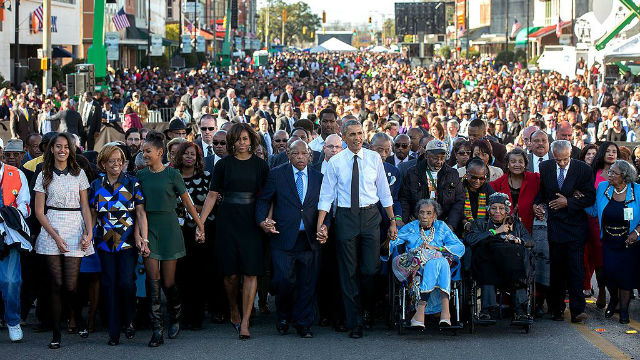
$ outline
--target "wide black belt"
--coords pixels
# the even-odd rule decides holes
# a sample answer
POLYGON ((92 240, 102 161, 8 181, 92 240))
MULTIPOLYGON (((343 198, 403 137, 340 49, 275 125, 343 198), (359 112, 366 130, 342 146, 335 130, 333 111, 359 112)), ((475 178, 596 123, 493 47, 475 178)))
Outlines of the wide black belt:
MULTIPOLYGON (((359 207, 359 210, 367 210, 373 208, 375 208, 377 205, 377 203, 375 203, 367 206, 361 207, 359 207)), ((347 210, 351 210, 351 208, 349 207, 343 207, 339 206, 338 208, 344 209, 347 210)))
POLYGON ((45 212, 47 210, 66 211, 81 211, 81 208, 64 208, 48 206, 45 208, 45 212))
POLYGON ((223 195, 223 203, 231 204, 244 205, 249 205, 255 203, 255 197, 253 193, 249 192, 225 192, 223 195))

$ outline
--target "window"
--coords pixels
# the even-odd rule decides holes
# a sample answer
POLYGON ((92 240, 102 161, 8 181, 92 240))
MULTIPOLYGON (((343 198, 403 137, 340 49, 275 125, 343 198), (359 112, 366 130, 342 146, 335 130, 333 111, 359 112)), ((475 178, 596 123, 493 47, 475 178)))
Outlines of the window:
POLYGON ((545 2, 545 25, 547 26, 556 24, 558 21, 558 0, 549 0, 545 2))
POLYGON ((167 0, 167 19, 173 19, 173 0, 167 0))
POLYGON ((70 4, 74 4, 77 2, 74 0, 55 0, 53 1, 63 3, 70 4))

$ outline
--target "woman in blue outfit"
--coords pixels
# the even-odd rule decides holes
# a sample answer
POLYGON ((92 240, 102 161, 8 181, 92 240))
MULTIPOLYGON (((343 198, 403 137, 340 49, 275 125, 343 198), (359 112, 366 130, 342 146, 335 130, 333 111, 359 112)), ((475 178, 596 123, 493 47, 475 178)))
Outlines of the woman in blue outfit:
POLYGON ((605 312, 605 318, 610 318, 619 307, 620 315, 619 323, 629 324, 629 314, 628 310, 632 289, 640 287, 640 246, 637 241, 640 234, 640 185, 636 183, 638 176, 636 169, 629 163, 623 160, 616 160, 610 167, 607 173, 608 181, 601 182, 598 186, 596 194, 596 203, 586 210, 589 215, 598 217, 600 225, 603 250, 603 277, 610 294, 610 301, 605 312))
POLYGON ((424 199, 417 202, 415 211, 417 220, 411 222, 402 227, 398 233, 397 239, 390 243, 391 252, 397 254, 398 246, 404 244, 408 253, 415 254, 420 260, 420 267, 415 276, 419 276, 419 295, 416 300, 416 312, 411 321, 411 325, 417 327, 424 327, 424 318, 425 310, 429 296, 435 289, 439 289, 441 303, 440 326, 450 326, 449 297, 451 281, 451 269, 447 257, 452 257, 459 259, 464 253, 465 249, 463 244, 460 240, 443 221, 437 220, 440 209, 439 203, 432 199, 424 199))

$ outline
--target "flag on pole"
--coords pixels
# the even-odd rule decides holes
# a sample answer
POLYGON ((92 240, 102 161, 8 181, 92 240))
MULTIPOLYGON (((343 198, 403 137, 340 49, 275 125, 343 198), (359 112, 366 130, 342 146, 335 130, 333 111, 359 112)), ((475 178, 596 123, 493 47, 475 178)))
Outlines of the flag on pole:
POLYGON ((512 27, 510 38, 515 38, 518 32, 522 27, 521 22, 520 24, 516 18, 512 27))
POLYGON ((130 26, 130 23, 124 10, 123 6, 116 14, 112 19, 113 22, 117 31, 126 28, 130 26))
POLYGON ((464 27, 461 25, 458 31, 458 38, 462 38, 464 36, 465 32, 464 27))
POLYGON ((556 28, 556 36, 557 38, 561 37, 562 33, 561 20, 559 16, 558 21, 556 28))
POLYGON ((41 25, 42 23, 43 25, 43 8, 41 3, 40 6, 34 10, 34 14, 39 21, 41 25))

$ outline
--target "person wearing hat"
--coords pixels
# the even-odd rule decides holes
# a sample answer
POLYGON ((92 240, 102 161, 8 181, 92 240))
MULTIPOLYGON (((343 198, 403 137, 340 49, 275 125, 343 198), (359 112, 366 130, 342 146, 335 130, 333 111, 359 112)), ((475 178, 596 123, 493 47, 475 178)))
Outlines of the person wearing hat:
POLYGON ((403 178, 403 183, 398 197, 402 207, 403 220, 406 224, 414 219, 413 210, 420 199, 435 199, 443 210, 438 218, 446 223, 453 229, 457 228, 462 218, 462 213, 464 202, 464 192, 461 180, 457 171, 446 164, 447 146, 442 140, 433 139, 427 143, 425 154, 419 157, 415 167, 409 168, 403 178))
POLYGON ((22 140, 18 139, 11 139, 7 141, 6 147, 0 146, 3 150, 4 154, 4 162, 19 169, 21 165, 25 154, 22 140))
POLYGON ((499 312, 496 300, 496 286, 515 290, 513 298, 514 314, 512 321, 532 321, 527 311, 527 289, 529 272, 532 271, 530 260, 532 253, 523 245, 532 243, 532 237, 517 216, 513 216, 510 211, 511 203, 507 194, 499 192, 495 192, 488 197, 487 204, 488 217, 479 218, 473 221, 470 232, 466 236, 466 240, 473 252, 471 267, 473 276, 482 289, 480 320, 495 320, 499 312))
MULTIPOLYGON (((32 251, 32 246, 28 239, 24 239, 12 232, 7 232, 2 240, 0 259, 0 292, 4 301, 4 320, 8 326, 10 341, 15 342, 21 341, 23 337, 22 330, 20 326, 21 318, 21 289, 22 281, 20 257, 20 250, 32 251)), ((30 215, 30 193, 27 179, 24 173, 14 166, 0 162, 0 200, 3 207, 12 207, 18 210, 25 219, 30 215)), ((3 142, 0 138, 0 160, 2 157, 3 142)), ((15 149, 15 142, 11 146, 15 149)))
POLYGON ((169 141, 177 137, 181 138, 185 138, 191 132, 191 128, 186 127, 185 123, 181 119, 175 118, 170 121, 169 128, 163 131, 165 135, 169 141))

